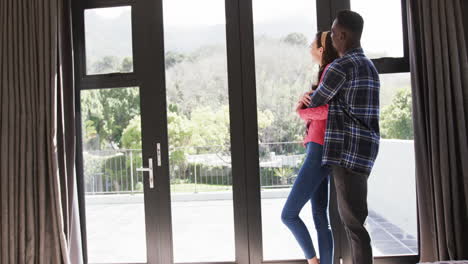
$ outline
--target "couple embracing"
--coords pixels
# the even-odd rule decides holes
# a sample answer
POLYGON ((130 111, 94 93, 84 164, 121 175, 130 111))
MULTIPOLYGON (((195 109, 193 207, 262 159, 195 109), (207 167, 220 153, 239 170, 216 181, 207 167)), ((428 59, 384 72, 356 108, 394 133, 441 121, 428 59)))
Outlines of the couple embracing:
POLYGON ((377 156, 380 138, 379 125, 379 96, 380 84, 378 72, 372 62, 365 56, 360 43, 364 22, 361 16, 355 12, 346 10, 338 13, 330 32, 318 32, 311 46, 311 56, 320 66, 317 84, 300 98, 296 108, 298 115, 306 122, 307 128, 304 143, 307 149, 305 159, 283 209, 281 217, 283 222, 291 231, 302 249, 309 264, 318 264, 319 262, 311 237, 299 214, 304 205, 310 200, 312 205, 312 213, 318 239, 318 247, 321 264, 333 264, 333 239, 328 217, 329 183, 330 177, 333 177, 337 195, 338 210, 349 241, 354 264, 371 264, 373 260, 370 236, 364 225, 368 215, 367 200, 367 181, 377 156))

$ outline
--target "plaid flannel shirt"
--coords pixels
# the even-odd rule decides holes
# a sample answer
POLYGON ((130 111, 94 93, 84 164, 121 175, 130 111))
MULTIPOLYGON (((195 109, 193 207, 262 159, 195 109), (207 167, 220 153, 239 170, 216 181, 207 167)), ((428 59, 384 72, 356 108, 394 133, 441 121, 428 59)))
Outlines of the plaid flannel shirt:
POLYGON ((358 172, 370 173, 378 153, 380 137, 379 122, 379 94, 380 86, 379 75, 372 61, 365 56, 362 49, 358 48, 348 52, 342 57, 331 63, 325 73, 323 80, 312 97, 310 107, 317 107, 322 105, 329 104, 329 110, 322 161, 322 165, 335 165, 351 169, 358 172))

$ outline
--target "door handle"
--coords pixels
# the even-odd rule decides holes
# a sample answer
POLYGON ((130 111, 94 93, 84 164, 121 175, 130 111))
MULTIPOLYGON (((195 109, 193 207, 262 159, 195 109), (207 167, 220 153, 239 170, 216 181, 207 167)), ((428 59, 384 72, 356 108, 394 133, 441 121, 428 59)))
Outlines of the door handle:
POLYGON ((135 170, 142 172, 148 172, 149 174, 149 181, 150 189, 152 189, 154 188, 154 184, 153 167, 153 160, 154 159, 150 158, 148 160, 149 166, 148 164, 148 168, 142 167, 143 168, 138 168, 135 170))

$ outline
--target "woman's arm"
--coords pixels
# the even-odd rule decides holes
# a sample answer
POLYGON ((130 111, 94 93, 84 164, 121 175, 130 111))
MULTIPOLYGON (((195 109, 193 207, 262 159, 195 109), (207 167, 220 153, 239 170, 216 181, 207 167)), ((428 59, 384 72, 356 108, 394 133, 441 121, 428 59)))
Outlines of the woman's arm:
POLYGON ((302 119, 306 121, 315 120, 326 120, 328 117, 328 105, 324 105, 318 107, 301 109, 297 108, 296 110, 300 117, 302 119))

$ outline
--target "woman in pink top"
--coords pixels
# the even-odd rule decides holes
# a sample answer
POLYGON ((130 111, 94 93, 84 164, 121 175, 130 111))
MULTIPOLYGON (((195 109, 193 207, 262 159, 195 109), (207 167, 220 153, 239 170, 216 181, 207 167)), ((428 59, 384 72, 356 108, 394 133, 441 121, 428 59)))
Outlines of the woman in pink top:
MULTIPOLYGON (((328 206, 328 196, 329 172, 327 168, 321 166, 322 155, 326 124, 328 113, 328 105, 315 108, 309 108, 301 101, 299 101, 296 110, 300 117, 305 121, 307 129, 306 135, 304 139, 304 144, 307 149, 306 157, 293 186, 283 209, 281 218, 283 222, 291 231, 302 249, 309 264, 319 264, 316 252, 309 233, 302 220, 300 219, 299 214, 304 205, 310 200, 312 205, 312 211, 315 227, 317 231, 320 257, 320 264, 332 264, 333 246, 333 241, 327 212, 328 206)), ((338 54, 332 45, 330 32, 318 32, 314 41, 311 46, 311 53, 313 60, 320 65, 317 84, 312 86, 312 90, 307 93, 308 95, 315 90, 320 82, 330 63, 338 57, 338 54)))

